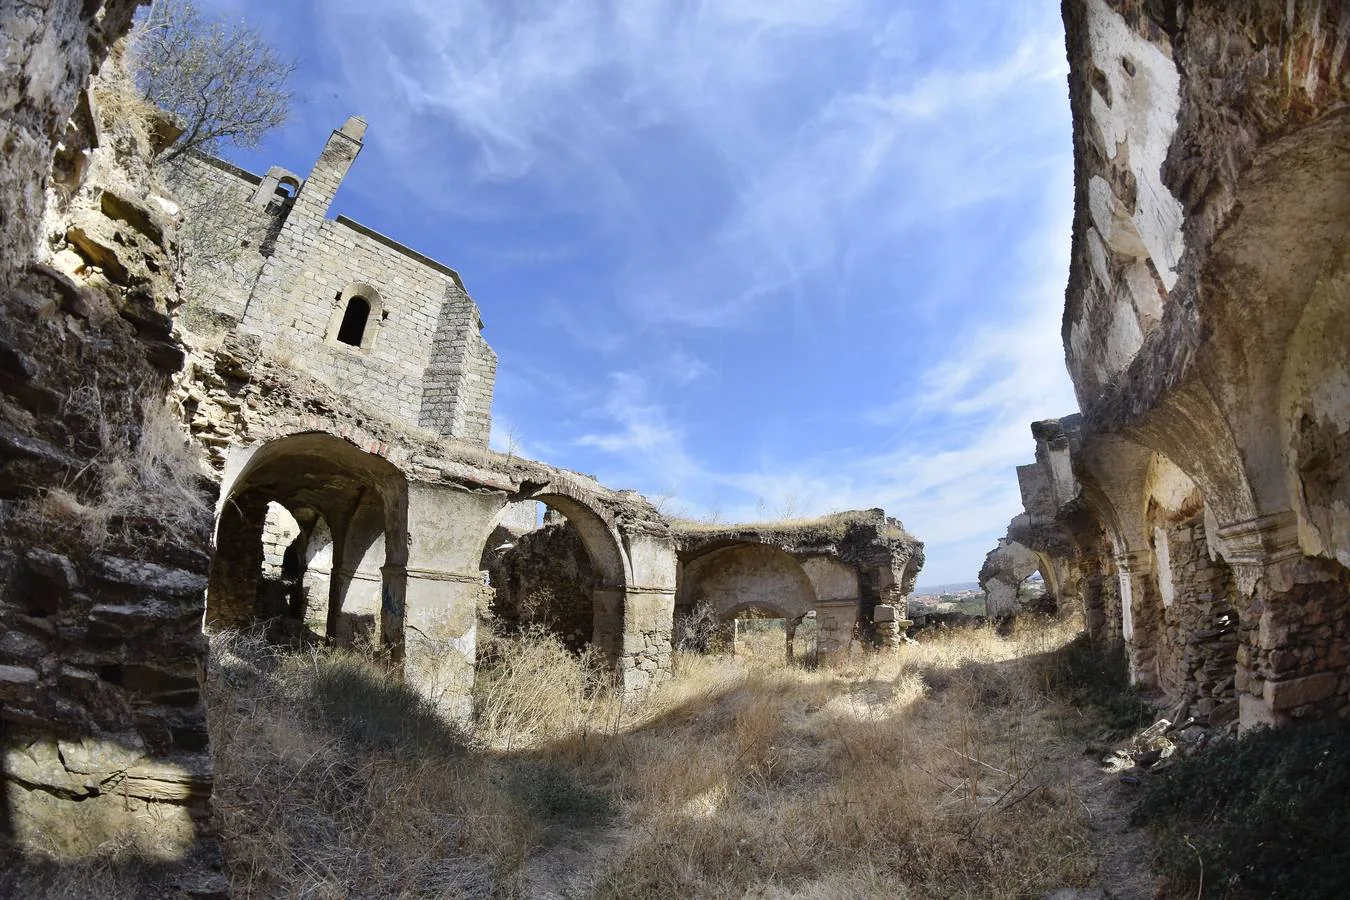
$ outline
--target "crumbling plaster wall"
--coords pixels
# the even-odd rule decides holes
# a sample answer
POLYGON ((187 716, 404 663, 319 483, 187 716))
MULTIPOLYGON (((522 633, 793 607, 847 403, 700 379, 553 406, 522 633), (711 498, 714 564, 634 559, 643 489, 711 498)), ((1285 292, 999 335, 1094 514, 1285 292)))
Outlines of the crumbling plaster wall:
POLYGON ((165 868, 164 891, 218 892, 224 889, 209 818, 211 768, 201 684, 205 647, 199 622, 208 557, 211 489, 169 415, 159 407, 183 355, 171 327, 177 295, 174 206, 146 165, 149 149, 133 123, 103 119, 97 94, 83 95, 90 74, 128 25, 136 3, 38 2, 0 5, 0 126, 6 150, 0 186, 0 502, 0 848, 79 858, 112 841, 165 868))
POLYGON ((1117 630, 1129 646, 1135 678, 1230 716, 1229 666, 1243 727, 1350 713, 1350 647, 1346 598, 1350 406, 1347 241, 1350 224, 1350 9, 1339 3, 1136 2, 1132 0, 1064 0, 1076 166, 1076 202, 1070 276, 1063 327, 1066 359, 1084 413, 1070 449, 1078 490, 1048 517, 1038 496, 1019 541, 1070 544, 1055 555, 1081 568, 1090 627, 1104 636, 1117 630), (1113 569, 1120 606, 1111 611, 1104 580, 1113 569))

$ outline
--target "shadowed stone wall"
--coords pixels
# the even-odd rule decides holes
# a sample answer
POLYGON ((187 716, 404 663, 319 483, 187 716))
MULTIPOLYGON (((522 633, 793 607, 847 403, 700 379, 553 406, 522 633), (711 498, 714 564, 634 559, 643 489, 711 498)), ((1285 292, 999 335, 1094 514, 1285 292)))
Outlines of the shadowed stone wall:
MULTIPOLYGON (((201 599, 209 557, 211 484, 193 473, 198 465, 163 402, 171 375, 183 363, 170 318, 176 307, 173 204, 148 170, 142 136, 100 116, 99 94, 84 94, 89 75, 129 23, 135 3, 40 2, 0 5, 0 131, 6 150, 0 185, 0 432, 0 847, 17 854, 52 853, 66 859, 89 856, 110 840, 162 872, 165 889, 215 895, 224 889, 209 822, 211 771, 205 713, 200 691, 206 644, 200 630, 201 599)), ((0 868, 0 894, 19 869, 9 857, 0 868)))
POLYGON ((1350 316, 1350 61, 1344 47, 1350 12, 1342 3, 1136 2, 1132 0, 1064 0, 1077 173, 1073 246, 1062 337, 1083 416, 1038 423, 1035 477, 1023 480, 1026 516, 1014 521, 1008 536, 1075 572, 1093 634, 1125 641, 1135 679, 1221 721, 1232 716, 1234 693, 1242 727, 1350 715, 1350 617, 1345 600, 1350 568, 1350 316), (1070 479, 1042 458, 1043 438, 1053 432, 1064 446, 1070 479), (1056 490, 1027 490, 1036 481, 1056 490))

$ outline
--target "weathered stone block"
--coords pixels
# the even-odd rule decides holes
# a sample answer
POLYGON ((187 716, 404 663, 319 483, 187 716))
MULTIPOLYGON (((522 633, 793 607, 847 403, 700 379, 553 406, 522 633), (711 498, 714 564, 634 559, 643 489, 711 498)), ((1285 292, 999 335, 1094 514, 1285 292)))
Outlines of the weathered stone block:
POLYGON ((1322 672, 1310 676, 1284 681, 1266 681, 1264 687, 1264 698, 1273 710, 1281 711, 1323 700, 1335 694, 1339 679, 1338 674, 1331 672, 1322 672))

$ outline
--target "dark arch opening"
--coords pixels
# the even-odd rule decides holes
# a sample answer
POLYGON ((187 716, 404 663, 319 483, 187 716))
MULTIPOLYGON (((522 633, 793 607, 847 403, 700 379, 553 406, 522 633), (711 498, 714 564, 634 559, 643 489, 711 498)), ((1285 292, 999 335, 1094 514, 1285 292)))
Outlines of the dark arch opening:
POLYGON ((226 627, 243 627, 259 621, 272 622, 276 638, 306 642, 319 638, 340 643, 377 628, 380 648, 398 662, 403 654, 403 600, 407 539, 407 486, 401 472, 390 463, 332 435, 314 432, 280 438, 255 449, 229 488, 219 514, 207 596, 206 623, 226 627))
POLYGON ((594 590, 603 586, 577 528, 562 514, 549 511, 541 524, 537 515, 529 517, 540 504, 532 500, 509 505, 488 539, 480 563, 493 594, 489 610, 503 633, 514 634, 536 629, 551 633, 571 652, 581 652, 594 644, 594 590))
POLYGON ((337 336, 337 341, 356 347, 361 347, 370 313, 370 306, 367 300, 359 296, 354 296, 349 299, 337 336))
POLYGON ((616 667, 623 650, 623 610, 626 570, 618 542, 602 518, 582 502, 562 494, 541 493, 513 503, 499 517, 486 542, 481 564, 493 593, 491 605, 493 616, 507 634, 537 627, 552 634, 573 652, 592 650, 608 665, 616 667))

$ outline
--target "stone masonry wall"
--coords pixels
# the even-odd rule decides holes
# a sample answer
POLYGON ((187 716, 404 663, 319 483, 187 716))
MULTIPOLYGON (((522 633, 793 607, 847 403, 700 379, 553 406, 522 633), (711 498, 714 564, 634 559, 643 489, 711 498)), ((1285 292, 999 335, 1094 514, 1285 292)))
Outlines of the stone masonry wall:
POLYGON ((579 533, 568 524, 561 522, 518 537, 508 548, 487 551, 484 561, 494 593, 491 609, 498 621, 509 630, 539 625, 556 634, 570 650, 579 651, 592 642, 594 627, 593 592, 598 582, 579 533))
MULTIPOLYGON (((195 474, 197 463, 163 404, 168 377, 183 361, 171 328, 175 305, 172 203, 160 192, 144 162, 147 150, 134 129, 117 130, 94 115, 66 127, 92 68, 128 24, 135 3, 38 2, 0 6, 4 66, 0 68, 0 127, 6 134, 5 174, 0 180, 0 321, 0 561, 0 852, 79 859, 110 842, 165 866, 163 893, 218 894, 223 888, 209 817, 211 769, 201 683, 206 646, 199 626, 210 536, 212 486, 195 474), (89 150, 79 165, 61 166, 62 181, 50 183, 42 231, 55 239, 34 245, 57 140, 89 150)), ((0 865, 0 894, 8 894, 24 868, 8 857, 0 865)))
POLYGON ((1189 714, 1206 717, 1211 724, 1219 725, 1236 721, 1238 710, 1234 681, 1239 634, 1238 615, 1233 603, 1236 590, 1231 572, 1221 559, 1211 559, 1203 518, 1199 517, 1159 530, 1167 545, 1165 570, 1160 566, 1158 579, 1170 581, 1173 589, 1164 591, 1158 656, 1159 685, 1172 700, 1186 704, 1189 714))
POLYGON ((481 336, 482 324, 477 307, 462 288, 457 284, 447 287, 435 333, 429 363, 423 375, 424 390, 419 424, 442 435, 453 435, 470 442, 485 446, 490 436, 491 408, 497 361, 496 355, 481 336))
POLYGON ((1350 714, 1350 614, 1345 600, 1350 579, 1350 452, 1347 298, 1350 292, 1350 55, 1346 53, 1347 6, 1313 0, 1237 3, 1220 0, 1064 0, 1075 161, 1075 217, 1062 338, 1082 413, 1071 451, 1073 494, 1056 497, 1037 525, 1060 530, 1079 546, 1051 555, 1076 559, 1086 579, 1089 623, 1096 634, 1119 631, 1130 649, 1133 677, 1179 691, 1220 718, 1232 715, 1228 655, 1236 639, 1232 679, 1241 728, 1350 714), (1150 519, 1151 486, 1182 485, 1198 499, 1161 524, 1150 519), (1121 606, 1106 603, 1108 575, 1116 575, 1121 606), (1204 523, 1189 521, 1202 508, 1204 523))
POLYGON ((291 204, 277 197, 262 205, 252 202, 263 179, 215 158, 187 154, 178 158, 169 170, 166 179, 182 206, 184 215, 185 323, 194 333, 209 334, 235 326, 243 317, 247 301, 291 204))
POLYGON ((174 184, 187 209, 210 208, 210 239, 198 242, 206 258, 193 262, 211 275, 232 282, 219 298, 199 298, 226 326, 259 336, 263 348, 293 367, 319 379, 343 395, 384 411, 393 419, 481 445, 487 444, 497 357, 481 336, 482 319, 455 271, 344 216, 328 218, 330 203, 361 148, 365 125, 355 118, 334 134, 293 200, 278 196, 261 206, 250 198, 269 181, 218 160, 184 157, 174 184), (374 300, 360 347, 335 340, 351 290, 357 285, 374 300))

